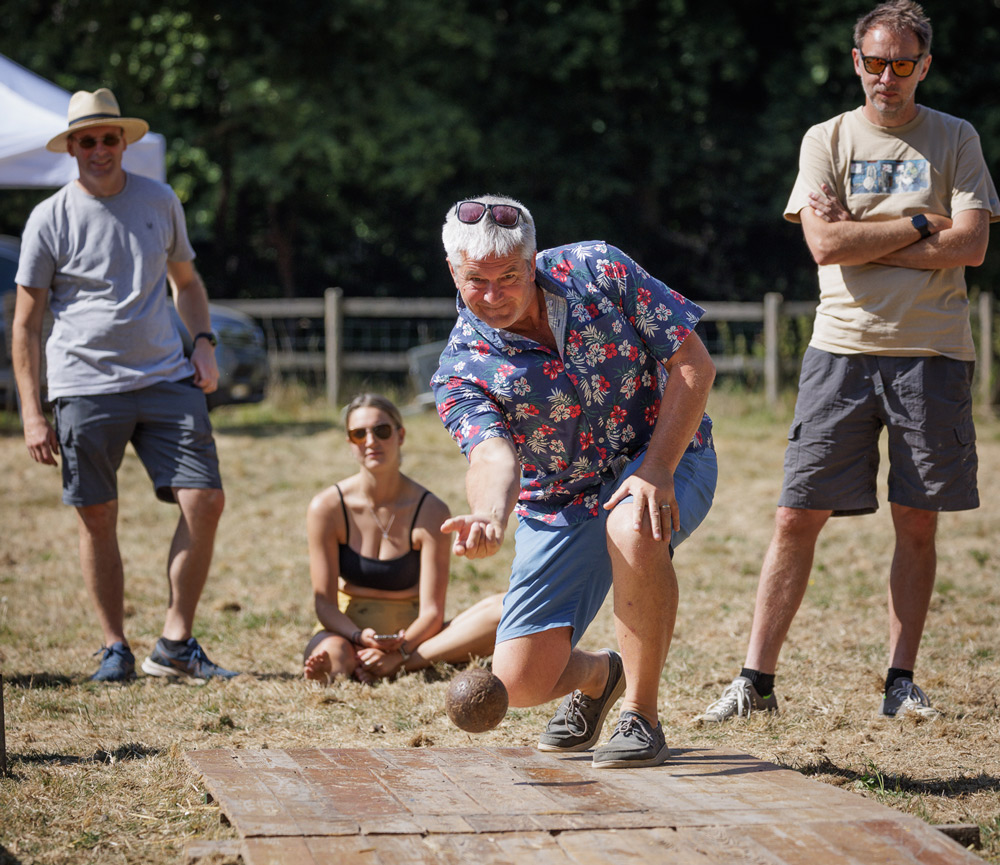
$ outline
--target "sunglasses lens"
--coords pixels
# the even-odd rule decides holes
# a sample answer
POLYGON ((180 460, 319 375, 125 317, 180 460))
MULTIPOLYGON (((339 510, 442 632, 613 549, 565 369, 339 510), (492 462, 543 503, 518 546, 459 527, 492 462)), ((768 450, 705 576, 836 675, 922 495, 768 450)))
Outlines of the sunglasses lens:
POLYGON ((476 223, 482 218, 486 210, 486 206, 478 202, 466 201, 459 204, 457 208, 457 216, 459 220, 464 223, 476 223))
MULTIPOLYGON (((91 136, 87 136, 76 140, 77 145, 82 149, 87 150, 93 149, 97 144, 99 140, 91 136)), ((100 139, 103 143, 105 147, 112 148, 117 147, 121 140, 119 136, 112 134, 107 134, 100 139)))
POLYGON ((892 68, 894 73, 899 77, 908 77, 913 73, 915 66, 915 61, 905 59, 892 61, 892 68))
POLYGON ((384 424, 379 424, 371 428, 356 428, 348 430, 348 436, 351 441, 358 444, 364 443, 370 430, 375 437, 381 440, 387 440, 392 436, 393 429, 391 424, 386 423, 384 424))
POLYGON ((870 74, 880 75, 884 70, 886 66, 886 61, 881 58, 863 58, 863 65, 866 71, 870 74))
POLYGON ((491 214, 496 224, 506 227, 513 227, 517 225, 520 213, 518 209, 512 206, 504 205, 494 205, 491 210, 491 214))

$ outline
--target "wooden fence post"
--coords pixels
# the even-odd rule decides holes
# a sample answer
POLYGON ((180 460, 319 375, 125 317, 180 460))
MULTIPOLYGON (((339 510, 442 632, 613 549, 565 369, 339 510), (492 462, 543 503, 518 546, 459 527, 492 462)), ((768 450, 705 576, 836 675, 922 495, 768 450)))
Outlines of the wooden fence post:
POLYGON ((990 408, 992 399, 993 367, 993 333, 994 299, 993 294, 989 292, 980 292, 978 302, 978 308, 980 335, 979 356, 977 365, 979 375, 980 395, 983 407, 986 411, 990 408))
POLYGON ((335 409, 339 406, 340 374, 341 368, 342 336, 342 299, 343 291, 339 288, 328 288, 325 292, 324 298, 325 306, 325 335, 327 399, 331 407, 335 409))
POLYGON ((779 324, 783 299, 781 294, 776 292, 769 292, 764 295, 763 330, 765 353, 764 376, 765 380, 765 399, 770 404, 774 404, 778 401, 781 373, 781 362, 779 348, 779 324))
POLYGON ((4 706, 3 677, 0 673, 0 777, 5 777, 7 774, 7 758, 5 738, 5 723, 4 706))

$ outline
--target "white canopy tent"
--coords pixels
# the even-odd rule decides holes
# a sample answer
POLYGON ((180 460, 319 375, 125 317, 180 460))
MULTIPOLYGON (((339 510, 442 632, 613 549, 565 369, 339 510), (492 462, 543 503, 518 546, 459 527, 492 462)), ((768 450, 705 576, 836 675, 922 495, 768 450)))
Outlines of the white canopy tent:
MULTIPOLYGON (((78 176, 76 161, 68 155, 50 152, 45 149, 46 142, 67 127, 67 113, 71 94, 0 54, 0 188, 61 187, 78 176)), ((165 138, 161 135, 150 132, 137 142, 128 146, 123 158, 124 170, 165 181, 165 138)))

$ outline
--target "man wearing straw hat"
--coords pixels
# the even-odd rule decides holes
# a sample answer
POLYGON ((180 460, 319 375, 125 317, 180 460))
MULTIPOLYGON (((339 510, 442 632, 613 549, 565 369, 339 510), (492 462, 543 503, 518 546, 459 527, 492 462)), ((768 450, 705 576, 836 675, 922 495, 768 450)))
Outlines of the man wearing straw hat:
POLYGON ((124 631, 124 573, 117 537, 118 496, 116 474, 130 440, 153 482, 158 499, 177 504, 181 513, 168 558, 169 601, 162 635, 141 668, 148 674, 203 680, 237 675, 210 662, 192 635, 193 618, 208 572, 224 497, 205 396, 217 388, 218 374, 206 290, 194 267, 181 204, 169 186, 122 170, 123 151, 149 131, 146 121, 122 116, 112 91, 75 92, 68 109, 68 128, 46 144, 49 151, 67 153, 77 161, 80 176, 34 208, 22 237, 12 338, 13 365, 21 402, 25 440, 31 458, 42 464, 55 465, 61 455, 64 502, 77 508, 81 567, 105 637, 96 681, 127 681, 135 677, 135 660, 124 631), (52 310, 53 328, 45 347, 48 399, 53 402, 54 427, 43 413, 41 379, 42 326, 46 305, 52 310), (168 278, 178 313, 194 339, 192 357, 187 359, 170 314, 166 291, 168 278))

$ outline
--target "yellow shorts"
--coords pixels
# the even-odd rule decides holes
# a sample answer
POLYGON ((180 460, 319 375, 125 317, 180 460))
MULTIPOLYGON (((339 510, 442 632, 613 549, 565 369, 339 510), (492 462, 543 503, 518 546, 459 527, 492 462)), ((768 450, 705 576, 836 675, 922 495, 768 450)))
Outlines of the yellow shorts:
MULTIPOLYGON (((356 598, 338 590, 338 608, 353 621, 358 628, 373 628, 377 634, 393 634, 407 627, 417 618, 419 611, 419 597, 394 599, 380 598, 356 598)), ((323 630, 321 625, 316 632, 323 630)))

